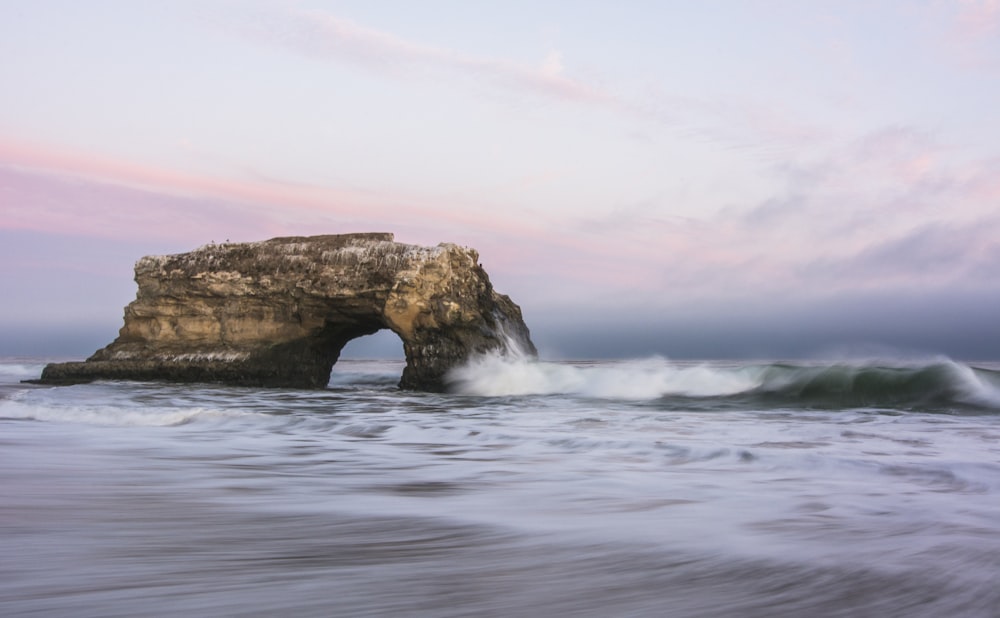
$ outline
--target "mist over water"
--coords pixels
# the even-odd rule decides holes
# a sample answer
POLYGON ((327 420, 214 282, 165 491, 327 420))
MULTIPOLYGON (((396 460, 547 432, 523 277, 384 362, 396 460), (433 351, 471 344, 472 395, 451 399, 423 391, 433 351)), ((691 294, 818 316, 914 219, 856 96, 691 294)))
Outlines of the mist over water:
POLYGON ((403 392, 396 388, 402 362, 338 362, 327 390, 251 389, 216 386, 105 382, 58 388, 19 384, 42 370, 37 361, 0 362, 0 615, 131 616, 135 615, 698 616, 995 616, 1000 603, 1000 406, 997 364, 968 365, 944 359, 821 363, 679 363, 660 358, 615 362, 547 363, 489 356, 454 372, 452 395, 403 392))

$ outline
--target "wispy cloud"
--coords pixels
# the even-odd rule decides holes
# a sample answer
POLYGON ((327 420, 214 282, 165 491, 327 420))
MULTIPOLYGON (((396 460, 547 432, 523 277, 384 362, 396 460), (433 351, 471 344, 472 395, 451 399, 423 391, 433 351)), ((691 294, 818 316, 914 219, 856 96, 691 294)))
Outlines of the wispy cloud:
POLYGON ((768 101, 756 101, 735 92, 724 99, 691 92, 679 93, 662 84, 650 83, 647 77, 629 75, 599 83, 573 75, 571 59, 555 48, 531 65, 500 57, 485 56, 413 40, 324 11, 274 7, 267 14, 237 26, 250 39, 326 62, 349 64, 398 80, 434 80, 452 87, 481 89, 480 84, 488 84, 498 92, 539 96, 563 103, 611 110, 641 127, 636 133, 671 131, 670 136, 716 143, 728 148, 770 151, 786 151, 829 138, 830 132, 821 124, 794 111, 790 106, 768 101))
POLYGON ((327 12, 312 10, 289 10, 278 12, 249 26, 251 36, 316 58, 359 64, 369 69, 399 76, 428 75, 442 71, 462 74, 491 82, 497 86, 575 102, 606 105, 614 102, 616 97, 598 88, 565 75, 562 54, 553 50, 535 66, 522 65, 506 59, 474 55, 451 49, 410 41, 391 33, 364 26, 353 21, 327 12))
POLYGON ((996 215, 996 200, 1000 193, 1000 161, 989 159, 966 161, 926 131, 897 124, 869 132, 809 162, 775 167, 773 174, 784 187, 752 208, 728 210, 696 220, 658 215, 655 203, 617 210, 603 219, 565 223, 584 251, 594 254, 583 239, 610 246, 595 269, 591 284, 619 290, 622 299, 648 297, 647 305, 693 304, 709 298, 724 304, 738 298, 830 298, 873 290, 907 292, 941 289, 972 289, 996 280, 990 269, 1000 251, 1000 220, 996 215))
POLYGON ((0 165, 0 200, 5 204, 0 230, 30 230, 51 234, 122 241, 131 238, 142 238, 148 241, 178 241, 201 245, 212 240, 237 239, 251 239, 276 231, 276 218, 263 216, 251 205, 218 198, 199 197, 93 180, 74 174, 64 174, 0 165))
MULTIPOLYGON (((238 178, 183 173, 164 168, 62 149, 0 138, 0 163, 11 167, 112 184, 184 197, 212 198, 264 207, 286 207, 295 211, 283 211, 283 217, 294 218, 295 214, 315 213, 348 217, 362 217, 368 220, 390 220, 394 218, 423 219, 430 221, 476 224, 501 230, 513 225, 514 218, 497 213, 468 213, 459 208, 429 205, 433 197, 385 194, 365 191, 350 191, 332 187, 288 182, 254 173, 247 173, 238 178)), ((525 226, 515 225, 513 229, 523 231, 525 226)))
POLYGON ((0 162, 21 168, 42 170, 99 181, 103 181, 140 189, 151 189, 186 196, 212 196, 258 203, 289 203, 304 207, 375 206, 373 196, 358 192, 352 192, 302 185, 290 186, 286 184, 247 179, 237 180, 213 176, 183 173, 160 167, 100 156, 94 153, 82 154, 66 149, 0 138, 0 162))
POLYGON ((535 65, 520 64, 505 58, 482 56, 414 41, 324 11, 284 10, 253 23, 248 29, 253 38, 322 60, 350 63, 400 79, 433 78, 438 75, 468 77, 456 83, 488 83, 503 91, 532 94, 570 103, 608 108, 654 127, 673 127, 698 138, 740 148, 764 148, 807 143, 827 134, 820 126, 785 109, 740 98, 720 101, 687 94, 682 95, 657 87, 646 87, 642 93, 625 94, 628 88, 611 88, 571 76, 563 52, 553 49, 535 65))
MULTIPOLYGON (((802 273, 809 277, 819 277, 841 289, 884 289, 902 285, 910 288, 916 279, 923 287, 932 288, 962 284, 971 289, 984 283, 982 272, 992 261, 1000 247, 995 239, 1000 223, 993 219, 977 221, 973 224, 955 225, 944 222, 923 225, 901 233, 890 231, 891 236, 874 243, 855 254, 838 260, 818 258, 803 266, 802 273)), ((998 279, 995 273, 990 279, 998 279)))

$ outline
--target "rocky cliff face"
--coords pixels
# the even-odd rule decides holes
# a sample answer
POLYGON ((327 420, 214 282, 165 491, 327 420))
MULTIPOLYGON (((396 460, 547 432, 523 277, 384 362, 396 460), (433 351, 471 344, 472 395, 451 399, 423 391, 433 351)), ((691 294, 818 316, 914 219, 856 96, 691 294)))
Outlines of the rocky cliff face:
POLYGON ((44 369, 40 383, 65 383, 104 379, 199 381, 258 386, 324 387, 345 343, 388 327, 402 339, 407 363, 399 385, 406 389, 443 391, 447 371, 477 353, 504 351, 536 354, 519 307, 504 295, 495 292, 475 250, 450 244, 424 247, 393 242, 392 233, 277 238, 255 243, 209 245, 185 254, 143 257, 136 265, 137 298, 125 308, 124 324, 117 339, 84 362, 51 364, 44 369))

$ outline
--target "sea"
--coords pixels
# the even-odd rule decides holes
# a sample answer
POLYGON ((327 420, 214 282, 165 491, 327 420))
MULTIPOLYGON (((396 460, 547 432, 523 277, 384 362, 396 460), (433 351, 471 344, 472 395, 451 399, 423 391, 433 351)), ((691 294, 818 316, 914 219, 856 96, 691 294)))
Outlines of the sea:
POLYGON ((38 376, 47 359, 0 359, 0 615, 95 617, 174 616, 404 616, 931 617, 1000 616, 1000 363, 962 363, 948 358, 681 362, 659 357, 609 361, 538 361, 491 355, 456 370, 448 395, 398 390, 403 361, 340 361, 326 390, 299 390, 115 381, 57 387, 20 383, 38 376))

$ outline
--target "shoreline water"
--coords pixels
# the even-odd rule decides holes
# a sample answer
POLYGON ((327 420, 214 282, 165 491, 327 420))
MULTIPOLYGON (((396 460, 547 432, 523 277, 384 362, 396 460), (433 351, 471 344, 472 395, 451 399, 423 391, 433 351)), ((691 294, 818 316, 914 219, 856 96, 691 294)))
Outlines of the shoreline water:
MULTIPOLYGON (((344 361, 335 367, 328 389, 311 391, 154 383, 96 383, 61 388, 12 383, 31 363, 0 363, 6 396, 0 397, 0 512, 6 549, 0 563, 0 613, 96 616, 212 614, 219 615, 459 615, 886 616, 992 615, 1000 600, 994 581, 1000 554, 1000 414, 988 406, 908 405, 795 405, 795 388, 780 390, 778 399, 726 392, 734 374, 760 372, 740 362, 690 363, 648 359, 481 368, 484 383, 540 372, 548 387, 583 383, 575 392, 498 395, 413 393, 395 388, 401 361, 344 361), (696 393, 623 398, 614 391, 630 379, 644 386, 688 384, 696 393)), ((879 376, 884 364, 837 368, 818 381, 829 390, 853 372, 855 382, 879 376)), ((938 363, 928 376, 972 373, 991 385, 997 368, 938 363)), ((803 385, 816 383, 817 365, 763 363, 781 378, 804 369, 803 385)))

